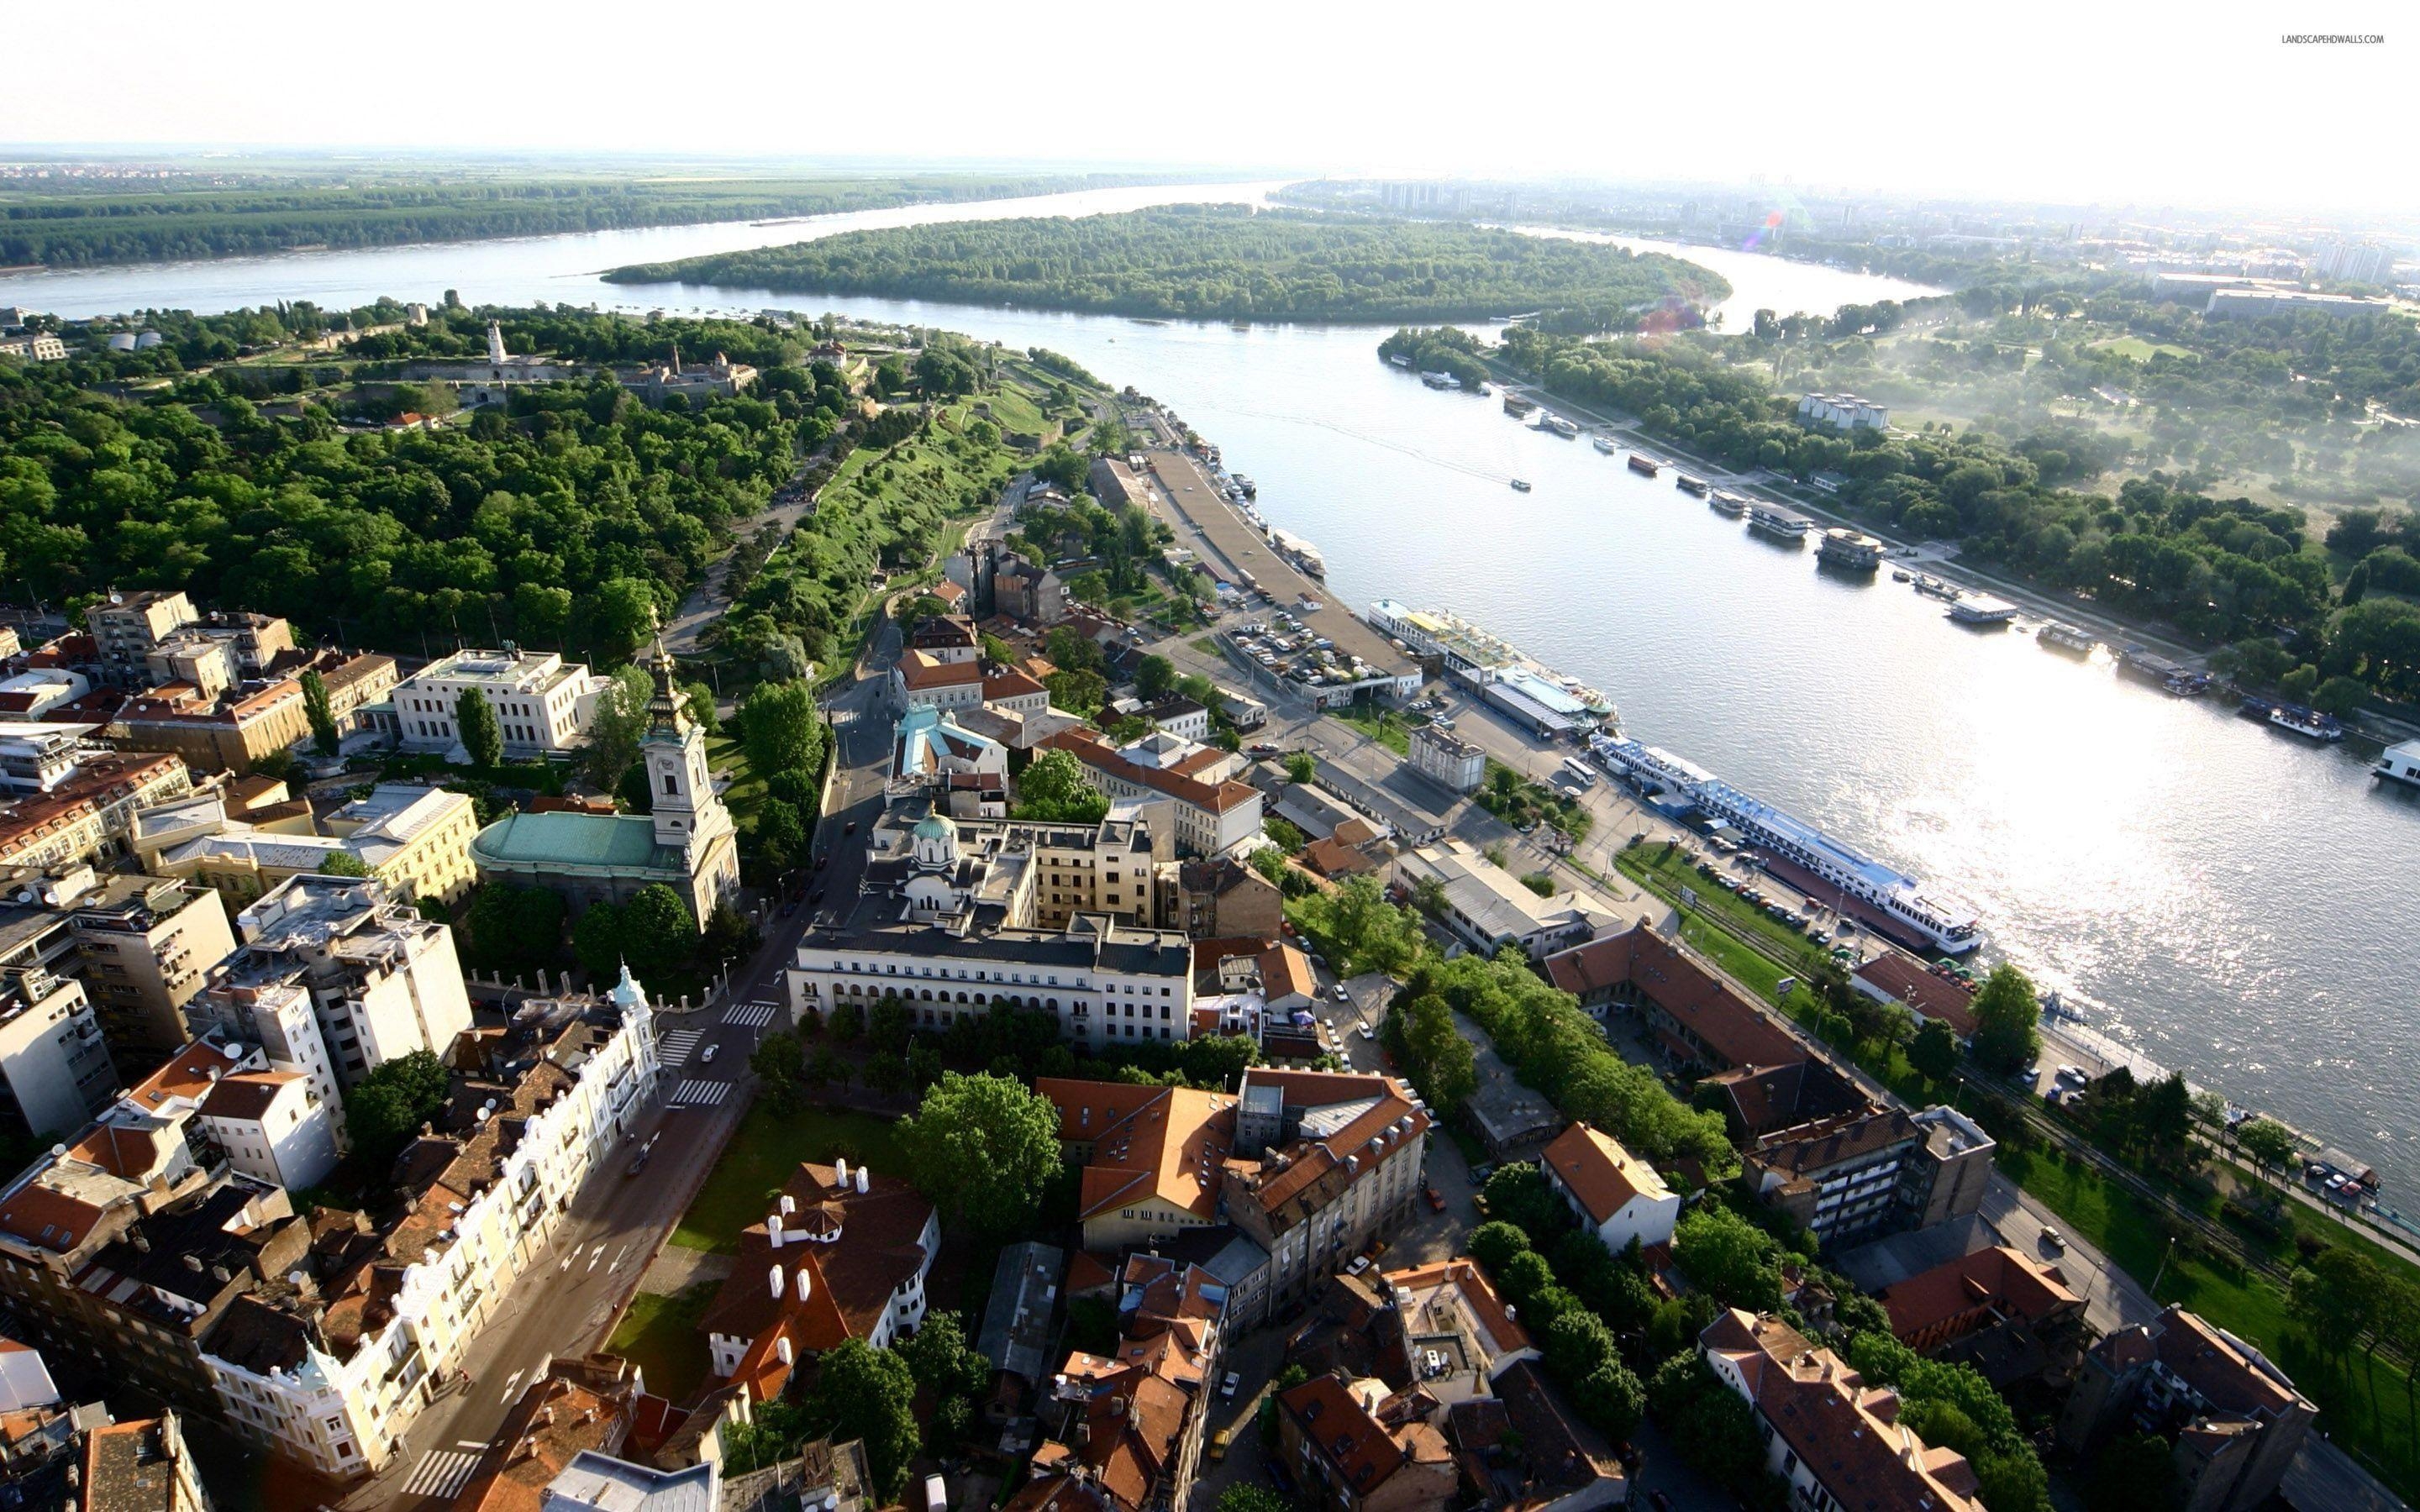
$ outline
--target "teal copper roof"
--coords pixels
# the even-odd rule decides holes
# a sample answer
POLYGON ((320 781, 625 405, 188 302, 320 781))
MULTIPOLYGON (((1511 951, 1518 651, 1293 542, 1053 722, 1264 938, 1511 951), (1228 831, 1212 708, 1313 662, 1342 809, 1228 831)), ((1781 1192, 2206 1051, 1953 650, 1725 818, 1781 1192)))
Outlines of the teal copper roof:
POLYGON ((555 812, 512 814, 482 829, 473 842, 473 860, 502 867, 593 868, 621 872, 657 872, 686 875, 678 850, 657 844, 653 820, 644 816, 555 812))

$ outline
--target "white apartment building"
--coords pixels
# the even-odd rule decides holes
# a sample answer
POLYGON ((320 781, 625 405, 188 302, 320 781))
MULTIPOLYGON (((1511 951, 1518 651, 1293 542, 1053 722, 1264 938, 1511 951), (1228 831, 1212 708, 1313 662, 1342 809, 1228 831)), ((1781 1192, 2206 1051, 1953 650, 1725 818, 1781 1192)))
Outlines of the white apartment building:
POLYGON ((580 745, 594 717, 597 698, 610 682, 582 664, 565 662, 559 654, 531 652, 508 643, 501 650, 461 650, 437 659, 396 686, 392 698, 401 741, 407 749, 450 751, 461 744, 456 707, 464 692, 478 689, 493 708, 508 756, 534 757, 560 753, 580 745))
POLYGON ((195 1134, 225 1155, 229 1166, 244 1176, 289 1191, 316 1186, 333 1170, 342 1154, 337 1104, 314 1091, 309 1078, 295 1070, 275 1067, 258 1046, 215 1035, 190 1043, 123 1097, 102 1119, 131 1128, 175 1128, 190 1146, 195 1134))
POLYGON ((307 873, 288 880, 238 916, 241 945, 187 1006, 188 1021, 197 1036, 216 1026, 230 1037, 262 1045, 274 1066, 302 1072, 324 1102, 341 1103, 341 1091, 384 1062, 424 1048, 442 1056, 473 1019, 451 930, 392 902, 376 882, 307 873))
POLYGON ((116 1074, 104 1043, 101 1026, 81 982, 36 966, 11 972, 0 984, 0 1126, 25 1135, 68 1134, 80 1129, 116 1099, 116 1074))
POLYGON ((1544 1149, 1540 1162, 1547 1186, 1560 1196, 1582 1225, 1595 1232, 1610 1251, 1619 1254, 1634 1240, 1645 1248, 1670 1242, 1682 1202, 1653 1169, 1614 1139, 1584 1122, 1575 1122, 1544 1149))
POLYGON ((349 1479, 384 1468, 441 1380, 468 1363, 477 1335, 506 1304, 514 1283, 535 1263, 583 1182, 650 1106, 659 1072, 651 1008, 628 971, 605 997, 530 1000, 501 1041, 478 1044, 476 1067, 458 1078, 444 1126, 406 1148, 396 1170, 409 1194, 406 1215, 388 1231, 331 1229, 315 1243, 314 1268, 283 1287, 259 1288, 235 1300, 203 1348, 231 1427, 326 1474, 349 1479))

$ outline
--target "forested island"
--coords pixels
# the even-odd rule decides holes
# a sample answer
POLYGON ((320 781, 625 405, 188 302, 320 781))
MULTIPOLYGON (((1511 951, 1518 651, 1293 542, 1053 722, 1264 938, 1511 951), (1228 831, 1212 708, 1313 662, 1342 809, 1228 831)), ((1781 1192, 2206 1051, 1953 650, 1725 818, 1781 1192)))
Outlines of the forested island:
POLYGON ((1529 313, 1547 329, 1576 332, 1630 330, 1658 311, 1693 313, 1730 292, 1720 276, 1674 257, 1463 224, 1387 220, 1229 206, 1192 206, 1071 219, 1055 217, 853 232, 810 242, 620 269, 606 276, 623 284, 677 282, 806 293, 879 296, 1154 317, 1247 320, 1478 320, 1529 313))
POLYGON ((306 247, 349 248, 861 211, 917 203, 954 202, 1069 192, 1142 181, 1125 176, 932 176, 799 179, 694 178, 623 181, 579 178, 455 183, 415 177, 376 185, 288 184, 132 193, 71 186, 0 190, 0 265, 70 266, 267 253, 306 247))

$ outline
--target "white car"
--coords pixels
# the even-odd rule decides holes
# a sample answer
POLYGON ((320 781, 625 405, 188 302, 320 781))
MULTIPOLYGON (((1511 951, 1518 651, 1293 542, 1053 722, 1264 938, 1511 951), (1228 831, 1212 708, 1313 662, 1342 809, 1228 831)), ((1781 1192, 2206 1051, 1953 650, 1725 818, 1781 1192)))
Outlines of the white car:
POLYGON ((2082 1068, 2071 1064, 2058 1066, 2055 1078, 2061 1083, 2071 1083, 2079 1087, 2086 1083, 2089 1079, 2086 1073, 2082 1068))
POLYGON ((1357 1031, 1360 1038, 1366 1041, 1373 1041, 1377 1036, 1375 1028, 1368 1025, 1363 1025, 1357 1031))
POLYGON ((702 1052, 700 1058, 702 1063, 710 1063, 718 1054, 720 1048, 718 1044, 707 1044, 702 1052))
POLYGON ((1346 1274, 1354 1276, 1358 1276, 1373 1264, 1371 1257, 1365 1255, 1355 1257, 1346 1269, 1346 1274))
POLYGON ((1334 985, 1331 995, 1336 1002, 1345 1003, 1350 1001, 1350 995, 1345 985, 1340 982, 1334 985))
POLYGON ((2040 1235, 2040 1242, 2046 1247, 2053 1250, 2064 1250, 2065 1244, 2063 1237, 2055 1228, 2045 1226, 2041 1230, 2040 1235))

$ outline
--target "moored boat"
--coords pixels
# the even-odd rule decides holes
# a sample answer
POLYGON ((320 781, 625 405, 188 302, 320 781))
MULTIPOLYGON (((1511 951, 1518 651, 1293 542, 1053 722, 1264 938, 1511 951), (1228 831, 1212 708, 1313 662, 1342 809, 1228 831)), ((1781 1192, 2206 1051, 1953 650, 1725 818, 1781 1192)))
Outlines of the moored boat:
POLYGON ((1851 572, 1870 572, 1878 569, 1885 548, 1880 539, 1845 528, 1834 527, 1825 530, 1818 545, 1819 561, 1835 567, 1851 572))
POLYGON ((1684 492, 1700 497, 1706 496, 1709 491, 1709 486, 1704 480, 1683 473, 1676 476, 1676 486, 1684 492))
POLYGON ((1801 544, 1814 522, 1805 516, 1780 505, 1767 502, 1755 502, 1747 511, 1747 522, 1749 529, 1777 541, 1792 545, 1801 544))
POLYGON ((1619 444, 1609 436, 1599 434, 1591 437, 1593 447, 1602 454, 1611 455, 1619 450, 1619 444))
POLYGON ((1658 476, 1661 464, 1656 460, 1633 451, 1627 457, 1627 465, 1632 471, 1649 477, 1658 476))
POLYGON ((1741 517, 1745 512, 1749 502, 1745 497, 1725 491, 1715 490, 1708 498, 1709 506, 1718 513, 1732 518, 1741 517))
POLYGON ((1518 478, 1511 479, 1510 485, 1512 489, 1519 492, 1528 493, 1531 491, 1532 486, 1526 480, 1518 478))
POLYGON ((2038 633, 2038 642, 2048 649, 2080 656, 2088 656, 2098 643, 2086 630, 2061 622, 2052 622, 2043 625, 2038 633))

